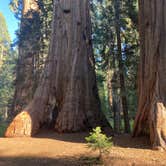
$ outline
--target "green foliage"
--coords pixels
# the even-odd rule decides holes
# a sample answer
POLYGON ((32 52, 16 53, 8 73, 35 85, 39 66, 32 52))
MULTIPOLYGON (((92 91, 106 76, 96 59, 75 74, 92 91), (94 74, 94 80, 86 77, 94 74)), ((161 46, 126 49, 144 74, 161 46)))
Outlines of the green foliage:
POLYGON ((4 17, 2 13, 0 11, 0 47, 3 43, 4 46, 9 47, 10 43, 10 39, 9 32, 8 31, 6 22, 4 17))
POLYGON ((96 127, 95 130, 94 128, 92 133, 91 131, 89 136, 85 138, 88 143, 88 147, 95 151, 98 150, 99 152, 99 157, 102 157, 102 155, 107 153, 109 152, 109 148, 111 148, 113 144, 112 142, 112 138, 110 137, 108 137, 104 134, 102 132, 100 127, 96 127))
POLYGON ((5 123, 1 123, 0 126, 0 137, 3 137, 4 135, 4 133, 7 127, 7 124, 5 123))
MULTIPOLYGON (((95 0, 92 2, 91 17, 92 15, 93 43, 94 51, 96 62, 97 79, 100 99, 101 100, 102 110, 106 113, 107 117, 110 121, 111 124, 113 121, 112 116, 113 118, 113 108, 111 104, 108 99, 110 94, 108 91, 110 90, 110 82, 114 73, 118 73, 115 81, 116 83, 116 88, 117 96, 120 98, 122 94, 120 92, 118 64, 117 51, 117 42, 115 26, 115 11, 114 6, 115 0, 95 0), (108 75, 109 71, 111 71, 112 75, 108 75)), ((120 1, 120 9, 119 13, 120 17, 119 23, 121 31, 120 30, 121 35, 122 55, 122 62, 124 66, 124 72, 126 87, 126 93, 128 104, 129 113, 129 117, 132 118, 135 116, 137 104, 137 99, 136 86, 137 76, 139 57, 139 51, 138 28, 137 29, 138 22, 137 17, 138 13, 138 9, 137 0, 129 1, 130 0, 120 1)), ((123 113, 121 115, 123 118, 123 113)))
POLYGON ((11 11, 15 14, 15 16, 17 19, 21 19, 22 12, 23 0, 10 0, 9 6, 11 11))
POLYGON ((16 60, 16 56, 13 51, 12 53, 7 56, 6 59, 3 64, 0 70, 0 112, 2 112, 2 114, 5 109, 10 107, 11 106, 14 93, 14 87, 13 83, 15 78, 14 72, 16 60))
POLYGON ((47 58, 48 53, 49 45, 51 34, 52 26, 51 26, 53 14, 53 0, 42 0, 39 2, 39 6, 41 10, 40 18, 41 20, 41 30, 40 28, 41 32, 42 36, 41 35, 40 49, 40 53, 43 58, 44 56, 43 60, 46 56, 47 58))
MULTIPOLYGON (((10 46, 11 42, 10 43, 10 38, 7 27, 5 19, 1 13, 0 14, 0 53, 0 114, 2 114, 3 115, 6 110, 10 107, 12 101, 14 91, 13 82, 15 78, 14 75, 14 70, 16 62, 16 52, 12 50, 11 50, 10 46)), ((2 119, 2 116, 1 117, 2 119)))
POLYGON ((96 71, 97 79, 98 88, 99 96, 101 101, 101 105, 102 111, 105 112, 103 113, 107 115, 108 114, 109 116, 110 111, 108 103, 108 99, 107 95, 108 97, 107 87, 105 79, 105 72, 101 71, 102 70, 98 70, 96 71))
POLYGON ((6 56, 8 53, 8 52, 10 45, 10 38, 7 27, 6 21, 2 13, 0 11, 0 69, 2 65, 4 60, 5 60, 6 56))

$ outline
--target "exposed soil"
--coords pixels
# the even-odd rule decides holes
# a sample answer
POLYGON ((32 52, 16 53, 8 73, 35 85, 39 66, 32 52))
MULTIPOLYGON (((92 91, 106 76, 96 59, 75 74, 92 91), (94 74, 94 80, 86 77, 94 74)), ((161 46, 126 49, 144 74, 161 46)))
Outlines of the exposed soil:
POLYGON ((149 143, 148 138, 143 137, 137 138, 132 138, 131 136, 127 135, 120 135, 122 136, 118 136, 114 137, 114 143, 115 145, 110 151, 109 159, 108 156, 106 160, 106 165, 117 166, 166 166, 166 152, 164 151, 159 151, 151 150, 149 143))
MULTIPOLYGON (((63 134, 58 134, 54 132, 47 131, 39 134, 34 138, 0 138, 0 166, 74 166, 99 165, 94 157, 97 156, 97 153, 91 152, 86 146, 84 139, 87 133, 63 134)), ((104 165, 109 166, 157 166, 166 166, 166 152, 156 151, 152 151, 149 146, 146 138, 132 138, 128 135, 114 136, 114 142, 115 146, 111 149, 108 157, 104 157, 104 165)))

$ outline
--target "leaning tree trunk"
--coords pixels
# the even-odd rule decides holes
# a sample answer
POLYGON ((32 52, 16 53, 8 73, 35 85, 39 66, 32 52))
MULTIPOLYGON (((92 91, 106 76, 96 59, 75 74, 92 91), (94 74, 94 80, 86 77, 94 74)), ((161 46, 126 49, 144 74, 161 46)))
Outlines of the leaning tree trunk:
POLYGON ((34 92, 35 85, 36 71, 36 62, 39 55, 39 48, 40 28, 40 24, 39 8, 38 1, 34 0, 23 0, 23 5, 21 23, 20 27, 19 42, 19 56, 17 65, 16 78, 16 86, 15 91, 14 100, 11 113, 13 118, 18 112, 19 112, 32 100, 34 92))
POLYGON ((139 0, 140 14, 139 13, 140 21, 140 27, 141 49, 141 60, 139 72, 139 102, 137 116, 136 115, 134 130, 133 135, 136 136, 143 134, 150 134, 150 139, 152 144, 154 148, 162 148, 166 150, 166 5, 165 0, 139 0))
POLYGON ((15 118, 8 128, 5 135, 8 137, 21 136, 30 136, 35 134, 43 123, 48 120, 46 118, 50 111, 55 111, 55 129, 60 132, 75 132, 94 127, 100 123, 100 104, 97 90, 93 55, 92 51, 91 32, 91 25, 89 11, 89 0, 54 0, 54 7, 53 30, 48 62, 45 69, 44 77, 36 91, 32 102, 19 114, 15 118))

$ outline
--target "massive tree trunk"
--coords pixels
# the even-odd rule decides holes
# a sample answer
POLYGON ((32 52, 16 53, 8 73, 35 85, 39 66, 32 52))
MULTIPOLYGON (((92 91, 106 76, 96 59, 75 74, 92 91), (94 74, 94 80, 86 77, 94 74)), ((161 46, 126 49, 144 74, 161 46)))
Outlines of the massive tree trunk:
POLYGON ((39 40, 41 35, 40 34, 40 24, 39 8, 38 1, 34 0, 23 0, 22 16, 21 21, 19 39, 19 57, 17 65, 16 78, 16 86, 15 91, 14 100, 12 108, 12 116, 14 116, 19 112, 32 100, 34 92, 36 77, 36 73, 37 75, 36 69, 37 59, 39 55, 39 40))
POLYGON ((115 16, 115 25, 117 40, 117 50, 118 48, 117 53, 118 51, 117 55, 119 71, 120 84, 120 88, 121 98, 123 112, 124 120, 125 132, 128 133, 130 132, 129 115, 128 114, 128 106, 126 94, 126 90, 124 74, 124 68, 125 70, 122 57, 122 49, 121 44, 122 44, 121 40, 120 29, 121 29, 120 24, 120 1, 118 0, 114 0, 115 16))
POLYGON ((54 110, 55 129, 60 132, 74 132, 83 130, 100 125, 100 104, 97 90, 93 55, 91 37, 91 25, 89 11, 89 0, 54 0, 54 8, 53 29, 50 49, 48 62, 45 69, 43 79, 36 91, 32 102, 19 114, 15 118, 8 128, 5 135, 8 137, 21 136, 29 136, 33 135, 38 131, 40 127, 47 119, 46 117, 54 110))
POLYGON ((142 134, 150 134, 150 139, 152 144, 154 148, 161 148, 166 149, 166 5, 165 0, 139 0, 139 4, 140 10, 139 14, 140 20, 140 27, 141 49, 141 60, 139 72, 139 102, 137 115, 135 121, 135 125, 133 135, 138 136, 142 134))

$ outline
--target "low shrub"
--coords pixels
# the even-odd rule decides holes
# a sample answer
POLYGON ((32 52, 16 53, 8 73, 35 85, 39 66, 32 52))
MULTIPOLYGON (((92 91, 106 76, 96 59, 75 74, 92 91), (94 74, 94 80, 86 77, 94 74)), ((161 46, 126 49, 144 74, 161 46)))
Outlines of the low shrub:
POLYGON ((92 132, 91 131, 89 136, 85 138, 88 143, 88 147, 92 149, 94 151, 98 150, 99 154, 99 159, 102 159, 103 154, 104 154, 108 153, 110 148, 111 148, 113 144, 112 139, 111 137, 107 137, 106 135, 102 133, 101 127, 96 127, 92 132))

